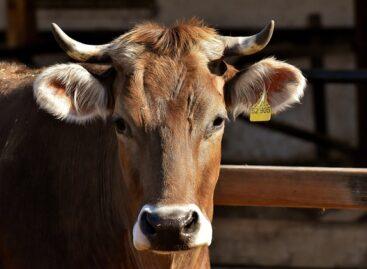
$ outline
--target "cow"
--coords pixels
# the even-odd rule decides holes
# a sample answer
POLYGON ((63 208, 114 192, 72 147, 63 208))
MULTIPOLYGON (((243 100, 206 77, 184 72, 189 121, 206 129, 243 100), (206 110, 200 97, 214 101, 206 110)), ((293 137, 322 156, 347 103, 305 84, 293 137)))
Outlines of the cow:
POLYGON ((222 36, 198 19, 179 22, 170 27, 152 23, 142 23, 109 43, 101 45, 87 45, 72 39, 55 24, 51 27, 57 42, 75 62, 59 64, 35 70, 16 63, 0 63, 0 267, 9 268, 210 268, 208 247, 212 240, 213 195, 220 169, 221 141, 226 121, 242 114, 248 114, 264 93, 274 114, 299 101, 303 94, 306 82, 300 70, 291 65, 269 57, 240 70, 227 63, 228 56, 244 56, 256 53, 267 45, 273 33, 274 25, 273 20, 258 34, 245 37, 222 36))

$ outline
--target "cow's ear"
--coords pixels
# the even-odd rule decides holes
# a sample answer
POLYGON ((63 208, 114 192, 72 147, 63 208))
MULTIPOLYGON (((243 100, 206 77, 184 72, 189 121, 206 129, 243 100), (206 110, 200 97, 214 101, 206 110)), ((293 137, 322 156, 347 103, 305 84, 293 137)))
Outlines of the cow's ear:
POLYGON ((71 64, 60 64, 46 68, 43 72, 39 74, 34 83, 33 88, 35 98, 39 106, 51 114, 62 120, 81 124, 99 117, 105 118, 110 112, 112 96, 111 84, 114 79, 114 73, 111 66, 71 64))
POLYGON ((234 117, 238 116, 240 114, 248 114, 253 106, 261 97, 265 89, 267 95, 267 99, 272 109, 273 114, 283 110, 294 103, 298 102, 303 95, 306 81, 300 70, 293 66, 284 62, 276 60, 273 58, 268 58, 254 64, 245 70, 240 71, 228 81, 227 81, 225 90, 227 107, 234 117))

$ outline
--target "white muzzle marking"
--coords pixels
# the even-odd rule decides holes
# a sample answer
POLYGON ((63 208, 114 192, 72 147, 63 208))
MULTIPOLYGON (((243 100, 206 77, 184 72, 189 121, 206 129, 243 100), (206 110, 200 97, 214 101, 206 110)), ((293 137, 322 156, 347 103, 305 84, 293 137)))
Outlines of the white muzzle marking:
POLYGON ((210 246, 212 239, 212 226, 209 220, 202 212, 198 206, 194 204, 180 205, 172 205, 156 206, 147 204, 143 206, 139 214, 136 222, 133 228, 133 244, 137 250, 147 250, 151 248, 151 244, 149 240, 142 231, 140 226, 140 222, 142 214, 146 212, 151 213, 157 213, 168 214, 175 211, 179 210, 184 211, 195 211, 198 215, 198 225, 199 227, 188 244, 189 247, 192 248, 205 245, 210 246))

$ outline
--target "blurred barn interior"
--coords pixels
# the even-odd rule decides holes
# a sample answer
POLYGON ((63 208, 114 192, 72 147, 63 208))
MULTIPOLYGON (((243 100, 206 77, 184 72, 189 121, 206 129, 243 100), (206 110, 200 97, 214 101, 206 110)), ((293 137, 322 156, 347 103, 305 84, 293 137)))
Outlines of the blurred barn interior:
MULTIPOLYGON (((51 22, 56 22, 71 36, 83 42, 93 44, 104 43, 123 33, 139 22, 149 20, 169 24, 179 19, 199 17, 223 34, 232 35, 247 35, 258 32, 271 18, 276 21, 276 29, 272 41, 262 53, 246 58, 234 58, 230 61, 240 68, 267 56, 274 56, 300 67, 308 79, 309 84, 302 102, 283 114, 274 116, 269 123, 250 123, 245 116, 227 124, 223 144, 222 164, 292 165, 309 166, 367 167, 367 73, 364 69, 367 64, 367 2, 362 0, 204 0, 200 1, 190 0, 52 0, 0 0, 0 60, 19 61, 31 66, 41 66, 70 61, 56 44, 50 31, 51 22)), ((214 224, 215 234, 211 251, 213 268, 367 268, 367 215, 362 211, 324 210, 318 209, 251 208, 216 207, 214 224)))

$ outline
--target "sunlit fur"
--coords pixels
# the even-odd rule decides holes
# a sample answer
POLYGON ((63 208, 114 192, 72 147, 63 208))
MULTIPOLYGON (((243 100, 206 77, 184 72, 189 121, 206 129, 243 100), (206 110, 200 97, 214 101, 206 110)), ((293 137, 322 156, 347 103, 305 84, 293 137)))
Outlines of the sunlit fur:
POLYGON ((127 56, 130 58, 135 58, 142 51, 150 51, 158 55, 167 55, 175 58, 187 53, 197 50, 205 54, 206 57, 211 60, 217 59, 221 57, 224 49, 224 45, 219 36, 213 28, 208 27, 201 21, 197 19, 192 19, 188 21, 181 21, 170 27, 168 27, 154 23, 147 23, 139 24, 126 34, 118 38, 112 42, 111 50, 109 53, 114 59, 123 56, 127 56))
POLYGON ((41 108, 58 118, 70 122, 83 123, 92 120, 98 116, 105 117, 107 114, 106 110, 108 98, 107 93, 101 83, 95 78, 85 69, 81 66, 77 64, 59 64, 45 69, 37 78, 34 83, 34 95, 37 102, 41 108))
POLYGON ((258 101, 264 90, 266 90, 269 102, 272 108, 272 113, 278 113, 293 104, 299 102, 303 95, 306 84, 306 81, 300 70, 291 65, 281 61, 278 61, 273 58, 267 58, 251 66, 247 69, 238 74, 234 81, 233 86, 227 94, 228 100, 231 104, 230 108, 234 118, 240 114, 248 114, 252 106, 258 101))
MULTIPOLYGON (((48 141, 48 149, 56 144, 55 149, 63 153, 52 158, 43 159, 43 152, 38 154, 38 162, 32 163, 32 170, 24 172, 30 185, 38 181, 38 174, 32 172, 49 169, 45 179, 58 177, 56 183, 46 181, 45 185, 50 186, 44 193, 57 197, 57 204, 49 210, 56 223, 71 229, 63 233, 61 238, 67 242, 68 257, 80 268, 91 268, 94 261, 117 265, 104 267, 117 268, 122 263, 122 268, 191 268, 196 269, 209 268, 208 237, 202 245, 191 242, 194 248, 180 252, 156 253, 153 245, 147 243, 144 251, 136 251, 132 241, 133 227, 144 205, 169 208, 175 205, 195 204, 210 222, 213 216, 213 196, 220 169, 222 135, 224 131, 224 124, 214 129, 213 122, 218 117, 226 118, 227 112, 246 113, 262 91, 267 89, 269 102, 277 112, 302 97, 305 81, 298 69, 274 59, 268 59, 240 71, 229 65, 226 72, 220 75, 211 73, 208 65, 213 60, 221 60, 224 48, 216 31, 204 25, 197 19, 167 27, 152 23, 139 24, 131 31, 111 42, 107 53, 117 74, 112 87, 111 109, 107 109, 107 100, 103 83, 75 63, 46 68, 38 77, 34 86, 34 93, 39 106, 61 120, 79 123, 84 126, 68 124, 63 128, 75 128, 87 136, 89 128, 96 126, 103 129, 88 140, 83 136, 74 138, 72 130, 68 132, 70 142, 63 140, 62 121, 57 122, 41 110, 33 112, 33 122, 42 127, 42 121, 48 121, 49 126, 60 141, 48 141), (124 132, 112 133, 110 121, 97 125, 98 121, 86 124, 88 120, 113 114, 125 121, 127 127, 124 132), (115 182, 117 169, 104 159, 113 150, 100 146, 108 142, 113 146, 117 137, 118 157, 122 175, 115 182), (59 158, 70 159, 70 167, 59 168, 56 175, 52 174, 59 163, 59 158), (124 229, 116 219, 121 215, 119 210, 124 207, 124 229), (108 246, 110 241, 118 242, 124 252, 116 253, 116 245, 108 246), (91 154, 87 150, 100 153, 89 162, 85 162, 91 154), (89 142, 98 137, 107 138, 98 144, 89 142), (63 197, 68 197, 68 207, 59 209, 64 203, 63 197), (100 231, 104 237, 90 237, 100 231), (91 263, 85 262, 85 257, 92 257, 91 263), (94 168, 92 176, 86 173, 94 168), (74 251, 80 243, 80 251, 74 251), (86 156, 78 155, 82 150, 86 156), (118 181, 124 186, 119 188, 118 181), (74 212, 71 218, 68 212, 74 212), (62 185, 67 180, 68 186, 62 185), (63 210, 61 217, 58 210, 63 210)), ((44 139, 33 146, 44 147, 44 139)), ((38 189, 34 187, 25 189, 25 192, 38 189)), ((12 159, 13 155, 9 153, 5 158, 12 159)), ((14 145, 6 142, 6 149, 14 145)), ((24 149, 19 146, 15 152, 19 152, 24 149)), ((51 240, 43 249, 53 244, 51 240)), ((39 260, 48 259, 46 254, 39 260)), ((8 170, 1 170, 7 176, 8 170)))

